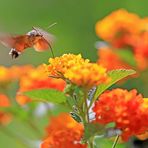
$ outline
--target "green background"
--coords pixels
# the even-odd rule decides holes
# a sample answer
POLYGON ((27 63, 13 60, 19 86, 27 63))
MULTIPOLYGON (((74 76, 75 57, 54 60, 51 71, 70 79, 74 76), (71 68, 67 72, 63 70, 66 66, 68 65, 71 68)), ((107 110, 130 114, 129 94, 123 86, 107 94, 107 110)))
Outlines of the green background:
MULTIPOLYGON (((53 49, 56 56, 61 55, 65 53, 75 53, 77 54, 82 53, 83 57, 91 59, 91 61, 96 61, 97 57, 97 50, 94 46, 95 42, 99 40, 95 33, 95 23, 100 19, 104 17, 113 11, 123 7, 129 11, 139 14, 142 18, 148 15, 148 9, 147 11, 148 1, 146 0, 126 0, 122 1, 116 0, 0 0, 0 32, 7 32, 13 34, 24 34, 31 30, 32 26, 40 27, 49 32, 55 35, 56 39, 53 49), (46 27, 55 22, 58 24, 48 30, 46 27)), ((51 57, 51 53, 48 51, 41 53, 36 52, 32 49, 27 49, 18 59, 12 59, 8 54, 10 50, 0 45, 0 65, 10 66, 13 65, 20 65, 29 64, 38 65, 43 63, 47 63, 49 57, 51 57)), ((7 136, 0 132, 0 147, 3 148, 22 148, 14 139, 7 136)), ((21 123, 17 123, 17 127, 16 125, 15 120, 9 129, 14 130, 20 134, 18 135, 23 135, 33 137, 32 132, 25 126, 20 126, 21 123)), ((122 87, 131 88, 135 87, 144 92, 144 90, 140 87, 144 84, 140 81, 135 79, 134 83, 128 83, 122 87)), ((111 147, 110 145, 102 146, 102 148, 106 148, 111 147)), ((126 147, 125 145, 121 147, 126 147)))

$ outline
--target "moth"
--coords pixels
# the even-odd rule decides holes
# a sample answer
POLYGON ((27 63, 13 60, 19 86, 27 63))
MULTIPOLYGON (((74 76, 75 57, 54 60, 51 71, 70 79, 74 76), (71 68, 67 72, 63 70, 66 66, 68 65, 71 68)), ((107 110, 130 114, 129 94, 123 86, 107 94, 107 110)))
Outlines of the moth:
POLYGON ((32 28, 33 29, 24 35, 18 35, 14 36, 12 35, 0 34, 0 40, 1 44, 2 44, 7 47, 11 49, 9 53, 12 57, 12 58, 16 58, 23 52, 28 48, 32 48, 32 47, 37 51, 44 51, 50 48, 52 53, 53 58, 54 56, 53 51, 51 46, 52 42, 53 44, 54 36, 41 29, 36 27, 32 27, 32 28))

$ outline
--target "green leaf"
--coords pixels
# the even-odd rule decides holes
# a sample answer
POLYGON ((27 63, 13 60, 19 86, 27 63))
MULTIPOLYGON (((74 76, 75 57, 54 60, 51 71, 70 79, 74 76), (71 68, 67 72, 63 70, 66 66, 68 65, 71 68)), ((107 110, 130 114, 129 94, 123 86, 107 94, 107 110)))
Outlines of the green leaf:
POLYGON ((111 122, 105 125, 107 126, 104 127, 109 128, 114 128, 115 126, 115 122, 111 122))
POLYGON ((98 135, 102 135, 103 134, 105 130, 105 126, 98 123, 87 123, 86 125, 85 123, 85 128, 83 140, 84 142, 88 141, 91 137, 98 135))
POLYGON ((104 91, 117 82, 122 79, 128 76, 136 73, 137 72, 131 69, 126 70, 128 69, 119 69, 117 70, 113 70, 108 72, 108 75, 111 79, 109 83, 105 84, 98 85, 95 93, 93 101, 97 99, 99 95, 103 93, 104 91))
POLYGON ((70 112, 71 116, 75 121, 79 123, 83 121, 82 120, 80 116, 73 112, 70 112))
POLYGON ((67 97, 66 97, 64 93, 54 89, 39 89, 35 90, 29 91, 22 93, 32 99, 36 100, 49 102, 56 103, 60 103, 65 102, 67 97))

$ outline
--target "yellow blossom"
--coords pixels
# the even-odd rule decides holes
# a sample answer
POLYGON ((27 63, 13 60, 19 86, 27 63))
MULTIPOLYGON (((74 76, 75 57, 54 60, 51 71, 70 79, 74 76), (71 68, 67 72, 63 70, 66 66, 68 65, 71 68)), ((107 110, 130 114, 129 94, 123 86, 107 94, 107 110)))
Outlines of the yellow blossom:
POLYGON ((69 54, 64 54, 63 56, 54 58, 50 58, 49 61, 50 64, 49 65, 45 65, 46 69, 47 70, 49 75, 56 76, 61 76, 61 74, 64 75, 67 70, 72 67, 79 64, 88 63, 89 61, 88 59, 84 60, 80 54, 79 55, 69 54))
POLYGON ((108 81, 110 79, 107 76, 106 69, 102 66, 95 63, 86 63, 84 64, 80 64, 76 66, 72 67, 65 73, 65 77, 69 79, 72 83, 77 84, 79 86, 83 86, 88 88, 92 88, 91 87, 99 85, 100 83, 104 83, 108 81))
POLYGON ((49 60, 49 65, 45 65, 47 72, 48 70, 48 74, 55 77, 63 77, 65 80, 65 78, 69 80, 73 83, 79 86, 85 87, 86 88, 90 88, 94 86, 96 86, 101 83, 104 83, 109 80, 108 79, 106 71, 106 69, 102 66, 95 63, 90 63, 88 59, 83 59, 79 53, 79 55, 69 54, 64 54, 63 56, 50 59, 49 60))

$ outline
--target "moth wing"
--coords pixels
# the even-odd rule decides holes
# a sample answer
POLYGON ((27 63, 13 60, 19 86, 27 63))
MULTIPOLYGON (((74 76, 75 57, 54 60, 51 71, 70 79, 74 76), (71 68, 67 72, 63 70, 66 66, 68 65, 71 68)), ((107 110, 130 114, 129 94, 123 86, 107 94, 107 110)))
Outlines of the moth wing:
POLYGON ((26 47, 27 49, 27 44, 26 44, 28 37, 27 35, 22 35, 12 36, 8 34, 0 34, 0 43, 6 47, 8 48, 12 48, 17 49, 15 50, 22 52, 26 47))
POLYGON ((15 41, 14 45, 13 49, 14 47, 17 51, 21 52, 25 49, 31 46, 29 45, 28 40, 29 42, 29 36, 27 35, 22 35, 14 37, 14 41, 15 41))
POLYGON ((50 46, 50 44, 43 38, 41 38, 38 42, 33 45, 35 46, 33 46, 36 51, 38 51, 38 52, 47 50, 50 46))
POLYGON ((15 41, 14 37, 8 34, 0 33, 0 43, 6 47, 8 48, 12 48, 14 45, 15 41))
POLYGON ((44 39, 51 45, 52 45, 55 40, 55 36, 47 32, 42 29, 37 27, 34 27, 32 28, 36 31, 40 34, 41 34, 44 39))

